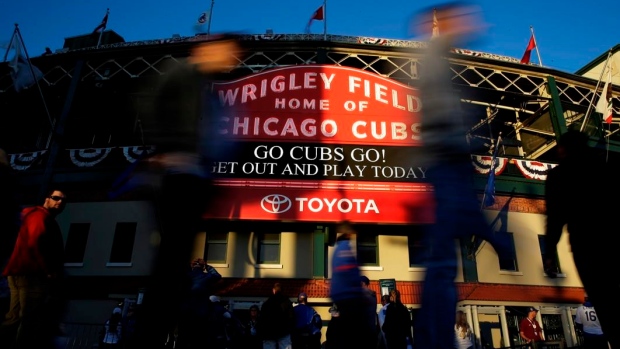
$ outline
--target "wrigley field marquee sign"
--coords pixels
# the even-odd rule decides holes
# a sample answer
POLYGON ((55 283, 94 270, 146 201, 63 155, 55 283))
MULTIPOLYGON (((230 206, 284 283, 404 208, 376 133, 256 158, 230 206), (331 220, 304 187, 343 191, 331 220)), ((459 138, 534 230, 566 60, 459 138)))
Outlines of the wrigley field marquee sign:
POLYGON ((421 104, 416 90, 399 82, 357 69, 328 65, 305 65, 275 69, 252 75, 239 80, 214 84, 213 88, 223 109, 216 123, 217 134, 236 143, 229 159, 223 158, 213 164, 211 171, 218 185, 226 187, 218 203, 205 214, 205 218, 214 218, 332 222, 343 221, 385 223, 427 223, 432 221, 432 189, 425 181, 425 170, 420 164, 421 152, 419 115, 421 104))

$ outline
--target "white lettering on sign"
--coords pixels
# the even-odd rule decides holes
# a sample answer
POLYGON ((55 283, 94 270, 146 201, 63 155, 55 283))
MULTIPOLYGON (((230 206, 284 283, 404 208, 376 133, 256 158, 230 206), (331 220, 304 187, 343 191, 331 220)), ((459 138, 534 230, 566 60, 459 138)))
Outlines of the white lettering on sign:
POLYGON ((391 103, 392 106, 398 109, 404 110, 406 109, 410 112, 420 112, 421 103, 418 97, 413 95, 401 95, 398 90, 388 88, 387 86, 369 81, 356 76, 348 76, 348 82, 349 80, 348 89, 349 93, 355 93, 362 88, 364 97, 372 98, 381 103, 387 104, 391 103), (388 97, 388 91, 391 96, 391 101, 388 97))
POLYGON ((237 102, 239 95, 239 90, 241 89, 240 103, 242 104, 267 96, 271 93, 278 94, 286 91, 290 91, 302 89, 317 89, 316 78, 317 74, 320 78, 323 89, 328 90, 331 88, 331 84, 336 74, 331 74, 311 72, 304 72, 299 80, 296 73, 289 73, 288 78, 283 75, 277 75, 270 79, 263 79, 258 86, 255 84, 243 84, 241 88, 237 87, 233 89, 221 90, 219 92, 220 103, 224 106, 234 106, 237 102))
POLYGON ((306 209, 314 213, 325 212, 335 212, 348 213, 352 211, 355 213, 363 213, 365 214, 370 212, 379 214, 379 210, 374 200, 372 199, 352 199, 344 198, 340 199, 312 198, 299 197, 294 199, 299 205, 298 210, 303 213, 306 209))
POLYGON ((338 130, 338 127, 335 121, 328 119, 320 121, 320 126, 317 131, 317 120, 313 118, 306 118, 302 120, 297 120, 292 118, 282 119, 274 117, 264 119, 259 117, 236 117, 232 118, 226 117, 222 117, 220 127, 218 133, 225 135, 229 134, 233 135, 270 136, 286 136, 290 135, 294 136, 315 137, 318 131, 322 136, 330 138, 335 136, 338 130))

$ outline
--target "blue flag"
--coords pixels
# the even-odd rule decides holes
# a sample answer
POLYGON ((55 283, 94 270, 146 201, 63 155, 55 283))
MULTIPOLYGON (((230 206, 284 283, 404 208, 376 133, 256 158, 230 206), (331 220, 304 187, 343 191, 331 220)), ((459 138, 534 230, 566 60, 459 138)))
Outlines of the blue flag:
POLYGON ((497 166, 497 156, 501 140, 501 134, 497 140, 493 154, 491 164, 491 166, 487 183, 485 190, 484 199, 484 206, 487 207, 493 205, 495 202, 495 170, 497 166))

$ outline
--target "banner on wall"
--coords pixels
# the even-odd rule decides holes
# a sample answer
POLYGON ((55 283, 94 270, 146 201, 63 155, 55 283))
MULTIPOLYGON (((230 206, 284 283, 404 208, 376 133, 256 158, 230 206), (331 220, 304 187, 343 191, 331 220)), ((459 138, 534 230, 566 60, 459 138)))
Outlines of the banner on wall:
POLYGON ((234 158, 223 158, 213 163, 211 170, 217 184, 226 188, 215 206, 205 213, 205 218, 336 222, 343 221, 385 223, 428 223, 432 221, 432 189, 425 181, 426 175, 422 163, 419 115, 421 104, 416 90, 399 82, 357 69, 328 65, 306 65, 274 69, 229 82, 216 83, 213 87, 224 110, 216 126, 218 134, 235 143, 234 158))

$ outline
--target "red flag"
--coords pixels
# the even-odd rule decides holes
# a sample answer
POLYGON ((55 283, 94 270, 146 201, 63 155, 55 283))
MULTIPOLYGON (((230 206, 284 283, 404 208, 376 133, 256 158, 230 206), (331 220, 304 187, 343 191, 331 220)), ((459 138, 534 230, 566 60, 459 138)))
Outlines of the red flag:
POLYGON ((309 33, 311 24, 313 20, 324 20, 324 5, 321 5, 312 15, 306 27, 306 33, 309 33))
POLYGON ((521 60, 521 63, 524 64, 529 64, 530 62, 531 51, 536 47, 536 43, 533 34, 532 34, 527 47, 521 60))
POLYGON ((99 25, 93 30, 93 33, 98 33, 106 29, 107 25, 108 18, 109 12, 109 8, 108 10, 106 13, 106 14, 99 25))
POLYGON ((310 21, 315 20, 323 20, 324 18, 324 6, 322 5, 314 12, 310 19, 310 21))

